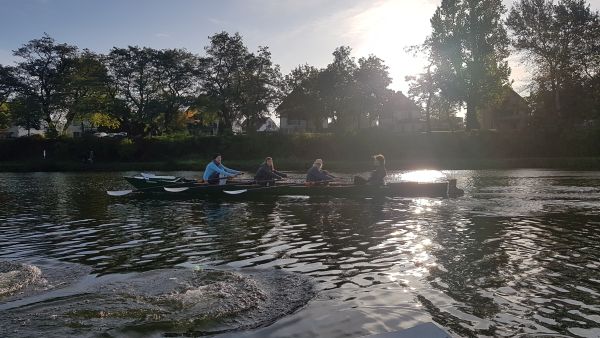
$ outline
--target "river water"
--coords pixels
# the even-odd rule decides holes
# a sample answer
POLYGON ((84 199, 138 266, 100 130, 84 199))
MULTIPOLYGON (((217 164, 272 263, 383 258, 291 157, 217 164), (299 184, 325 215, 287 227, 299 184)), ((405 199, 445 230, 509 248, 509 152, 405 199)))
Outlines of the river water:
MULTIPOLYGON (((45 288, 0 299, 0 336, 65 335, 160 336, 172 332, 219 333, 224 337, 354 337, 397 330, 432 321, 456 337, 520 337, 551 336, 600 337, 600 172, 529 170, 501 170, 495 171, 443 171, 444 175, 457 178, 459 187, 465 189, 465 196, 457 199, 415 198, 390 198, 364 199, 280 197, 267 200, 170 200, 107 196, 105 191, 128 187, 119 173, 0 173, 0 260, 34 265, 48 281, 45 288), (89 285, 127 285, 133 290, 153 289, 105 306, 122 309, 135 305, 138 311, 164 311, 165 301, 140 303, 176 277, 195 285, 188 271, 219 273, 218 280, 236 279, 236 283, 228 294, 221 289, 202 309, 186 307, 192 298, 178 303, 178 316, 208 316, 227 303, 227 316, 215 315, 199 327, 194 318, 161 319, 161 325, 132 326, 131 322, 104 321, 105 311, 76 312, 83 303, 108 302, 107 287, 94 287, 89 285), (93 300, 64 301, 65 294, 45 295, 75 285, 93 300), (64 318, 77 315, 78 326, 65 331, 65 322, 51 323, 62 306, 70 308, 64 318), (189 324, 185 328, 169 325, 168 320, 189 324), (233 313, 235 325, 222 329, 233 313), (243 302, 233 300, 244 293, 243 302), (282 276, 263 275, 282 272, 282 276)), ((400 171, 390 176, 391 180, 402 178, 400 171)), ((161 293, 177 298, 172 289, 161 293)))

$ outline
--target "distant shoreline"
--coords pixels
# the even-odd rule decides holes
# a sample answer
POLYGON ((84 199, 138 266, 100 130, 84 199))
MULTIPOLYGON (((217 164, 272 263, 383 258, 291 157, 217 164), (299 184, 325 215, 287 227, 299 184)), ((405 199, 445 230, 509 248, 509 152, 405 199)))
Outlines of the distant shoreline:
MULTIPOLYGON (((407 170, 426 169, 449 170, 518 169, 596 170, 600 170, 600 157, 528 157, 524 158, 454 158, 391 160, 387 162, 387 170, 407 170)), ((0 172, 91 172, 124 171, 202 171, 207 163, 206 159, 189 160, 184 160, 125 162, 107 162, 85 163, 74 161, 59 161, 47 160, 25 161, 4 161, 0 163, 0 172)), ((341 172, 357 172, 366 171, 371 168, 371 161, 357 161, 343 160, 329 161, 325 158, 325 169, 341 172)), ((276 169, 283 170, 302 171, 308 169, 312 163, 312 159, 282 158, 275 158, 276 169)), ((243 170, 252 173, 261 163, 263 159, 249 160, 242 160, 228 159, 224 162, 227 166, 243 170)))

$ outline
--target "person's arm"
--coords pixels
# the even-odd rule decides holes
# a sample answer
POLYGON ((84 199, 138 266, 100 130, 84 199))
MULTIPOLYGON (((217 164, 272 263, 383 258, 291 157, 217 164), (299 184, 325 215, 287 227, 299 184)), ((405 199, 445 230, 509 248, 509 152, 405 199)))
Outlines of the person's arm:
POLYGON ((276 172, 272 172, 270 173, 272 178, 272 179, 276 180, 280 180, 283 179, 283 176, 278 175, 276 172))
POLYGON ((275 170, 271 171, 276 175, 280 177, 278 178, 287 178, 287 174, 282 173, 275 170))
POLYGON ((232 177, 236 175, 237 174, 231 173, 226 171, 224 166, 222 166, 223 168, 220 167, 215 164, 216 163, 211 162, 209 165, 211 170, 214 172, 217 172, 225 177, 232 177))
POLYGON ((322 170, 321 173, 323 176, 324 177, 323 180, 330 180, 335 179, 335 176, 331 175, 327 170, 322 170))
POLYGON ((322 181, 328 181, 333 179, 334 177, 329 174, 328 172, 323 170, 318 172, 319 180, 322 181))
POLYGON ((222 168, 223 168, 224 172, 231 174, 236 175, 240 174, 242 172, 232 169, 228 168, 221 164, 222 168))

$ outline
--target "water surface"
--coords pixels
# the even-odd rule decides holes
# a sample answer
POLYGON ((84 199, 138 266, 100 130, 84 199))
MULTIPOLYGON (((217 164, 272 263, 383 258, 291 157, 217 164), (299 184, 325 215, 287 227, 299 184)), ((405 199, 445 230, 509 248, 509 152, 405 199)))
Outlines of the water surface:
MULTIPOLYGON (((273 337, 352 337, 407 328, 421 322, 434 321, 455 336, 532 336, 546 334, 600 338, 600 173, 535 170, 504 170, 500 171, 445 171, 445 175, 458 178, 458 186, 465 189, 465 196, 457 199, 403 198, 357 199, 282 197, 265 200, 169 200, 106 196, 105 190, 128 187, 120 177, 124 173, 62 173, 0 174, 0 259, 21 262, 41 262, 45 260, 86 267, 84 277, 94 279, 179 267, 236 271, 278 270, 301 274, 315 283, 316 296, 294 313, 250 330, 226 332, 222 336, 273 337)), ((0 327, 9 320, 0 315, 0 327)))

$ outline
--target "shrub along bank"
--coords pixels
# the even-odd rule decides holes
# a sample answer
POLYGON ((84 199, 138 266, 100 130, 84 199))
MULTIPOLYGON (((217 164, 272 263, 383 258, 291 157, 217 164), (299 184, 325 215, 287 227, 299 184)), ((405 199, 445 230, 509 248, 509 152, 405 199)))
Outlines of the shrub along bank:
POLYGON ((398 134, 370 130, 354 134, 267 134, 202 137, 183 136, 142 138, 138 139, 76 138, 45 139, 36 137, 0 140, 0 170, 8 171, 93 169, 100 170, 136 170, 135 166, 169 170, 197 168, 199 162, 208 161, 214 152, 223 153, 227 163, 253 164, 267 156, 275 157, 279 167, 310 163, 315 158, 322 158, 329 162, 343 166, 347 163, 360 163, 366 167, 372 154, 384 153, 391 167, 407 168, 417 166, 466 168, 497 167, 581 167, 585 169, 598 169, 596 157, 600 158, 600 130, 566 130, 551 132, 520 131, 516 132, 473 132, 398 134), (83 164, 88 157, 93 150, 93 164, 83 164), (579 157, 578 163, 568 163, 579 157), (44 149, 47 156, 43 160, 44 149))

